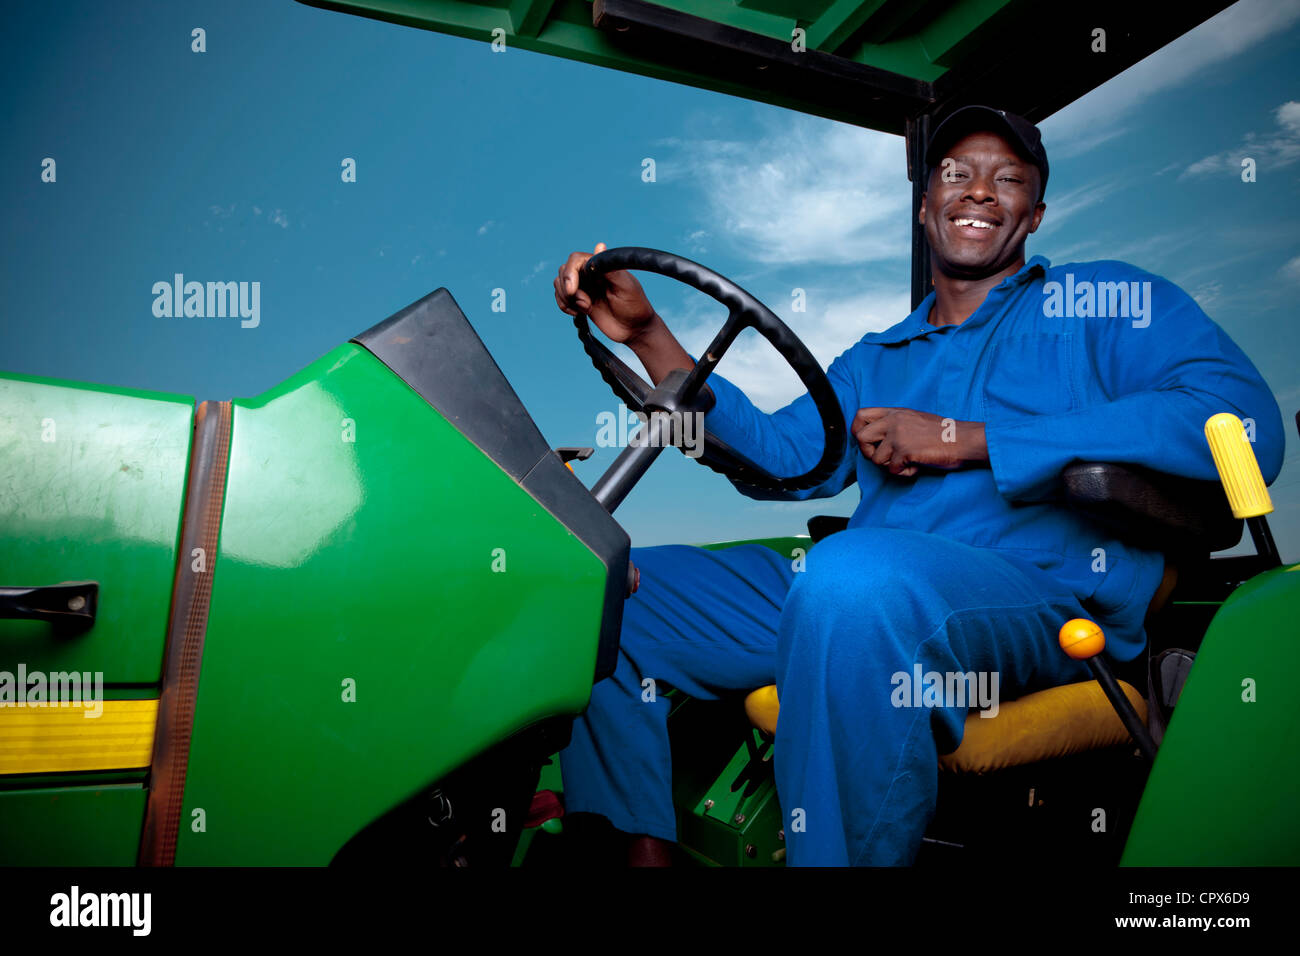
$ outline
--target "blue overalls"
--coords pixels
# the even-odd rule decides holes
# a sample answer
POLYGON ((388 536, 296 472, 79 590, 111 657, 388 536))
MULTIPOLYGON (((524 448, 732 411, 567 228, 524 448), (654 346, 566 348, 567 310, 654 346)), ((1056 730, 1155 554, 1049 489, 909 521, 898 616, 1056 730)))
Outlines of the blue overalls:
MULTIPOLYGON (((1038 255, 988 293, 978 310, 956 327, 928 324, 933 292, 901 324, 863 337, 827 370, 848 422, 862 406, 903 407, 985 424, 990 466, 899 477, 868 461, 851 438, 842 466, 823 486, 794 494, 749 496, 798 499, 835 495, 857 480, 862 498, 846 530, 815 545, 798 571, 792 558, 755 544, 715 552, 683 545, 632 550, 642 586, 626 603, 617 670, 597 685, 561 759, 567 810, 602 814, 620 830, 676 840, 664 686, 704 699, 776 683, 781 703, 773 761, 791 865, 891 865, 912 863, 935 805, 939 755, 960 745, 969 704, 901 693, 900 675, 996 675, 999 700, 1089 677, 1086 666, 1060 652, 1056 631, 1068 618, 1089 617, 1104 627, 1109 655, 1127 661, 1143 650, 1143 616, 1162 576, 1163 556, 1134 548, 1052 500, 1061 470, 1074 459, 1131 463, 1201 479, 1217 479, 1202 427, 1210 415, 1226 410, 1254 422, 1256 452, 1267 483, 1277 478, 1285 446, 1280 410, 1267 385, 1240 349, 1175 284, 1121 262, 1074 263, 1054 268, 1038 255), (659 693, 643 693, 650 678, 659 693)), ((823 430, 808 394, 771 415, 759 412, 737 387, 715 373, 709 380, 718 402, 706 417, 709 430, 776 476, 803 473, 821 456, 823 430)))

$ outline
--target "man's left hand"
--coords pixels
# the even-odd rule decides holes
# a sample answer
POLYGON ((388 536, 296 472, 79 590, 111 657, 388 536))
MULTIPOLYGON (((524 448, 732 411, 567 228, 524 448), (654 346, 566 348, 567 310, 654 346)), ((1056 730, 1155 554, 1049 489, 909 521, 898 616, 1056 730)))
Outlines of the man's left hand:
POLYGON ((983 423, 962 421, 905 408, 874 407, 860 409, 855 416, 851 430, 863 453, 868 459, 896 475, 905 476, 915 475, 922 466, 951 470, 988 460, 983 423))

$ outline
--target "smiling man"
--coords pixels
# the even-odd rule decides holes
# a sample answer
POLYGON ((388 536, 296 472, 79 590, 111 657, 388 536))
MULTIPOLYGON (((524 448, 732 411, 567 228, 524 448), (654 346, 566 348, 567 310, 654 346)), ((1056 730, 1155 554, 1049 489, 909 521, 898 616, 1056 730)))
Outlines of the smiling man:
MULTIPOLYGON (((1217 478, 1202 430, 1207 417, 1224 410, 1255 422, 1255 452, 1270 484, 1281 470, 1284 442, 1279 406, 1252 363, 1181 288, 1122 262, 1106 261, 1052 266, 1040 256, 1025 261, 1025 241, 1042 221, 1049 166, 1037 129, 1020 117, 978 105, 958 110, 937 127, 924 157, 931 170, 920 213, 931 252, 935 288, 913 313, 885 332, 868 334, 834 361, 827 372, 854 438, 836 472, 821 486, 779 498, 834 496, 856 481, 862 498, 846 530, 820 541, 797 572, 787 558, 758 545, 711 551, 681 545, 633 550, 642 584, 626 604, 618 668, 598 685, 561 758, 568 811, 601 814, 630 836, 630 862, 662 862, 675 832, 665 698, 642 694, 646 678, 707 699, 776 682, 781 704, 775 747, 775 772, 792 865, 909 864, 936 805, 939 755, 959 745, 970 703, 965 695, 898 693, 899 675, 922 674, 998 688, 1003 701, 1058 684, 1090 679, 1086 666, 1059 651, 1056 632, 1069 618, 1089 617, 1104 627, 1109 655, 1127 661, 1143 650, 1143 617, 1162 577, 1163 557, 1131 546, 1056 500, 1059 475, 1074 459, 1129 463, 1205 480, 1217 478), (1129 291, 1147 291, 1143 316, 1134 320, 1129 291)), ((776 476, 804 473, 822 454, 822 428, 810 395, 770 415, 759 412, 737 387, 716 373, 708 379, 716 400, 705 421, 712 433, 776 476)), ((572 253, 555 279, 557 305, 566 313, 585 312, 607 336, 631 346, 654 381, 693 364, 628 272, 610 273, 595 297, 579 287, 578 271, 590 254, 572 253)))

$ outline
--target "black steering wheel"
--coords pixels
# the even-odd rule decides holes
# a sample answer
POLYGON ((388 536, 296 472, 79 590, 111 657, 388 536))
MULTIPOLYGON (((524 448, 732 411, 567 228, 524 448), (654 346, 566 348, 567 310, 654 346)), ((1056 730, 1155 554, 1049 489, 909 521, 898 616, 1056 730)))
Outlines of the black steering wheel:
POLYGON ((575 315, 574 323, 585 350, 603 379, 633 412, 696 410, 701 387, 741 331, 753 327, 785 358, 809 392, 820 415, 824 436, 824 449, 820 460, 804 474, 785 478, 774 476, 706 430, 699 460, 722 475, 758 490, 777 492, 803 490, 824 483, 834 472, 845 454, 846 424, 835 392, 816 359, 788 327, 760 301, 727 278, 685 257, 644 247, 619 247, 594 254, 580 270, 579 283, 592 297, 599 296, 604 273, 622 270, 641 270, 673 278, 703 292, 728 308, 728 320, 689 373, 673 372, 655 389, 593 336, 586 314, 575 315))

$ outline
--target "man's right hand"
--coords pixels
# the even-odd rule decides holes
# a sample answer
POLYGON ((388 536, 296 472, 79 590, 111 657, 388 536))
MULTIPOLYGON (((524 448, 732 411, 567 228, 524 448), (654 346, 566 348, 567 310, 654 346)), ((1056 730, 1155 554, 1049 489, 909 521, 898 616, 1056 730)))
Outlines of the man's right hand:
POLYGON ((560 310, 572 316, 586 313, 604 335, 615 342, 631 344, 649 328, 656 315, 638 280, 627 270, 609 272, 600 277, 601 288, 592 294, 579 286, 579 271, 594 254, 605 250, 605 243, 597 243, 593 254, 574 251, 562 265, 554 282, 556 303, 560 310))
POLYGON ((638 280, 627 270, 609 272, 601 277, 601 289, 593 295, 578 286, 579 269, 595 254, 605 250, 605 243, 598 243, 593 253, 573 252, 561 267, 554 283, 557 306, 568 315, 586 314, 611 341, 627 344, 641 361, 653 385, 659 385, 672 370, 691 371, 695 361, 681 346, 651 305, 638 280))

